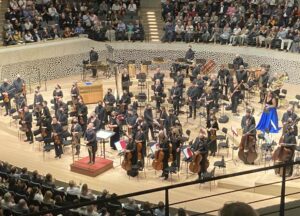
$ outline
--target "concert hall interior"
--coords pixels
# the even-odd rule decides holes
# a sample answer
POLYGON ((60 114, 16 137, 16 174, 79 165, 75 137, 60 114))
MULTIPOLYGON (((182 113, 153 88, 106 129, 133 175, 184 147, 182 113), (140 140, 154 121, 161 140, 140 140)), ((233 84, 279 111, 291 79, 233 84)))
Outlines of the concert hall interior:
MULTIPOLYGON (((110 25, 106 33, 97 35, 92 28, 87 32, 71 32, 75 37, 13 43, 8 40, 0 50, 0 215, 80 215, 93 216, 124 215, 128 216, 203 215, 300 215, 300 151, 298 131, 298 114, 300 109, 299 42, 283 41, 291 39, 275 39, 283 42, 283 49, 263 49, 262 44, 267 47, 267 40, 264 33, 259 33, 254 39, 254 44, 243 45, 233 31, 227 39, 221 36, 218 44, 213 33, 206 39, 204 32, 199 43, 197 33, 169 35, 167 29, 171 27, 170 14, 162 12, 172 4, 168 1, 151 0, 127 1, 128 24, 135 29, 145 25, 143 34, 134 32, 121 34, 117 30, 124 21, 115 22, 116 38, 106 34, 114 28, 110 25), (151 30, 145 20, 147 13, 152 20, 152 11, 164 31, 156 33, 162 38, 151 37, 151 30), (139 2, 134 11, 129 10, 133 2, 139 2), (287 52, 282 51, 287 42, 287 52), (298 48, 298 53, 289 51, 298 48)), ((56 22, 62 15, 47 18, 49 22, 56 22)), ((18 1, 11 0, 9 11, 13 11, 13 3, 18 1)), ((172 0, 173 4, 180 2, 195 2, 172 0)))

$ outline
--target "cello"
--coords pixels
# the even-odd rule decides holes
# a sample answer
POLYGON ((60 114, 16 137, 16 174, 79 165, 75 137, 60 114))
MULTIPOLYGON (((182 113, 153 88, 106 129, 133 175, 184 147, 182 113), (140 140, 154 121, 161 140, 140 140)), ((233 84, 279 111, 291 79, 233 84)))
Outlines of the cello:
POLYGON ((189 170, 193 173, 199 173, 201 170, 200 163, 202 160, 203 159, 202 156, 199 151, 198 151, 194 153, 192 159, 192 161, 189 166, 189 170))
POLYGON ((133 156, 132 154, 133 153, 129 151, 125 151, 124 156, 124 160, 122 162, 121 166, 124 170, 129 171, 132 169, 132 164, 131 160, 133 156))
POLYGON ((163 170, 163 164, 164 154, 163 150, 157 150, 155 153, 153 162, 152 163, 152 167, 156 170, 158 171, 163 170))

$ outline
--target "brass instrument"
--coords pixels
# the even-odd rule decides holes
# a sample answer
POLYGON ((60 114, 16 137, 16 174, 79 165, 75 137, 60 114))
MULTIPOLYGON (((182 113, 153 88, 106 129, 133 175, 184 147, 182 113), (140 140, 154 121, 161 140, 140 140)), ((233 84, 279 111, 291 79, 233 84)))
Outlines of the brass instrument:
POLYGON ((289 79, 289 77, 287 73, 284 73, 280 75, 277 79, 277 80, 274 81, 270 84, 269 89, 272 91, 274 91, 283 87, 285 81, 289 79))

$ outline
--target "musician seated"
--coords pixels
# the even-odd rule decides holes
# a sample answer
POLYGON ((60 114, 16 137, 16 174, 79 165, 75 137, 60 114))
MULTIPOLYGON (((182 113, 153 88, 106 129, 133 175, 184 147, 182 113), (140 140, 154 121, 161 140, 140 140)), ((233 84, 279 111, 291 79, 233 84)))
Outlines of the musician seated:
POLYGON ((105 104, 105 108, 108 116, 109 115, 110 115, 113 109, 114 103, 115 105, 116 100, 113 94, 112 93, 112 89, 109 88, 106 95, 105 95, 103 100, 105 104))
POLYGON ((289 107, 285 113, 283 115, 281 120, 282 122, 283 128, 288 122, 290 123, 294 122, 298 117, 296 113, 295 114, 294 110, 292 106, 290 107, 289 107))
POLYGON ((242 65, 244 65, 244 62, 242 57, 238 54, 236 54, 236 56, 234 60, 233 61, 234 69, 236 70, 242 65))
POLYGON ((165 74, 161 73, 161 69, 159 67, 156 69, 156 73, 154 74, 153 81, 159 80, 161 85, 163 86, 164 75, 165 74))

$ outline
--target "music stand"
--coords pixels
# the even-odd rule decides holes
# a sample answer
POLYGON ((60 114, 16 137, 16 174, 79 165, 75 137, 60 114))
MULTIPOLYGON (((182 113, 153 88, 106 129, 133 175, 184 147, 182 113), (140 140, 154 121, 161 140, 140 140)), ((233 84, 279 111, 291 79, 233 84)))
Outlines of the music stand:
POLYGON ((237 131, 232 127, 231 126, 232 138, 232 142, 231 146, 232 152, 232 156, 230 160, 226 161, 227 162, 232 161, 234 164, 235 166, 237 161, 234 159, 234 150, 237 150, 238 148, 239 147, 235 147, 234 142, 235 144, 235 136, 238 136, 237 131))
POLYGON ((97 141, 99 140, 101 142, 102 141, 102 149, 101 147, 101 143, 100 144, 101 154, 101 156, 102 154, 104 159, 106 158, 105 155, 105 140, 106 140, 112 137, 115 133, 116 132, 105 130, 99 130, 96 134, 97 141))
MULTIPOLYGON (((221 114, 220 118, 228 118, 227 114, 226 116, 225 113, 225 106, 226 104, 224 102, 220 105, 222 105, 222 116, 221 114)), ((220 95, 220 99, 224 101, 229 102, 229 97, 226 95, 222 95, 224 94, 220 95)))

